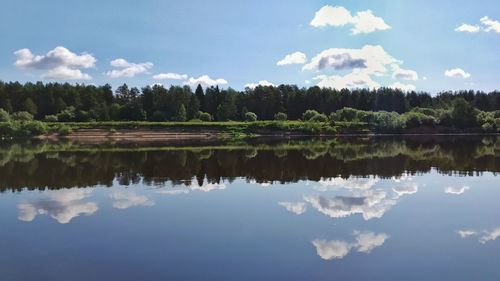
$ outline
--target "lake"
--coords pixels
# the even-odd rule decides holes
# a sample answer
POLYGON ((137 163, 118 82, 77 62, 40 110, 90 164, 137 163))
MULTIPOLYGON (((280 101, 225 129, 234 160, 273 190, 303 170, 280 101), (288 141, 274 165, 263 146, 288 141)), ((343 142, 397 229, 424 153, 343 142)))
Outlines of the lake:
POLYGON ((4 143, 0 146, 0 279, 5 281, 60 280, 312 280, 500 280, 500 181, 497 176, 500 171, 500 137, 390 137, 299 140, 254 140, 230 143, 193 142, 189 143, 105 144, 33 142, 20 144, 4 143))

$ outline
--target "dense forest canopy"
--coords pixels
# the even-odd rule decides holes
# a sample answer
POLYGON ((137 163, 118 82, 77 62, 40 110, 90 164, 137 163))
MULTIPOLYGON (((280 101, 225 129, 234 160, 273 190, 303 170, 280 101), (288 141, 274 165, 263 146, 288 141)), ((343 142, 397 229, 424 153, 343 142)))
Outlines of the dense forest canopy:
POLYGON ((166 88, 160 85, 147 86, 141 89, 130 87, 125 84, 113 90, 110 85, 99 86, 78 84, 44 83, 40 82, 22 84, 18 82, 5 83, 0 81, 0 108, 11 114, 17 112, 29 112, 36 120, 61 121, 99 121, 118 120, 137 121, 141 120, 154 121, 185 121, 195 119, 223 121, 230 120, 244 120, 250 116, 246 113, 252 112, 260 120, 286 119, 293 120, 301 119, 307 110, 313 110, 328 115, 346 107, 366 111, 383 111, 404 113, 416 108, 448 109, 458 99, 467 101, 467 106, 486 112, 500 111, 500 92, 496 91, 488 93, 477 91, 442 92, 435 95, 423 92, 404 92, 396 89, 382 88, 376 90, 362 89, 352 90, 344 89, 340 90, 316 87, 300 88, 294 85, 266 86, 259 86, 253 89, 248 88, 243 91, 213 87, 203 88, 199 85, 194 92, 187 86, 173 86, 166 88))

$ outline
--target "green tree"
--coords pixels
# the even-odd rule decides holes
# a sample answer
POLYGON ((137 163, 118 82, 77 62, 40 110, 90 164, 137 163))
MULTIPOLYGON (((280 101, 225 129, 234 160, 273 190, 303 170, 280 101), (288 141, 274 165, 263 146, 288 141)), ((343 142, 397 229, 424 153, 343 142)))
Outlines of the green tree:
POLYGON ((181 103, 177 110, 176 114, 174 118, 174 121, 181 122, 183 122, 187 120, 187 115, 185 106, 182 104, 181 103))
POLYGON ((245 121, 248 122, 254 122, 258 120, 258 118, 256 114, 252 112, 248 112, 246 113, 245 114, 245 121))
POLYGON ((474 108, 463 98, 457 98, 453 103, 453 105, 451 113, 452 123, 455 127, 460 128, 467 128, 472 127, 476 125, 476 120, 474 112, 474 108))

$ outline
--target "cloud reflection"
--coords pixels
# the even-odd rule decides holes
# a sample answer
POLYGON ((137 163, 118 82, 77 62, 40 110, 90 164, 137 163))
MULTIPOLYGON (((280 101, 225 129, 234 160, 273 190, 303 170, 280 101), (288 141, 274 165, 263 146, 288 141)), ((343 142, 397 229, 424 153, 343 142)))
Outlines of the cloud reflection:
POLYGON ((382 246, 389 237, 387 234, 383 233, 377 234, 373 232, 364 232, 354 231, 355 241, 351 242, 336 240, 326 241, 328 240, 313 240, 312 243, 316 249, 317 253, 322 259, 327 260, 341 259, 348 255, 353 249, 359 252, 368 254, 375 249, 382 246))
POLYGON ((92 202, 83 202, 84 199, 88 198, 91 194, 93 190, 85 189, 70 189, 66 190, 44 191, 45 198, 39 199, 32 202, 19 203, 18 208, 19 212, 18 219, 22 221, 31 222, 39 215, 47 215, 51 217, 61 224, 67 224, 73 219, 81 215, 93 215, 98 209, 97 204, 92 202))
POLYGON ((306 209, 306 204, 303 202, 279 202, 278 204, 283 207, 288 211, 293 213, 297 215, 300 215, 306 212, 307 208, 306 209))
POLYGON ((113 201, 113 207, 119 209, 127 209, 131 207, 140 206, 153 206, 155 203, 147 197, 143 195, 139 195, 132 191, 114 191, 109 195, 113 201))
POLYGON ((455 232, 460 236, 460 237, 464 239, 475 236, 479 236, 478 240, 481 244, 485 244, 492 241, 497 240, 500 236, 500 227, 497 227, 497 228, 490 230, 477 231, 472 229, 468 230, 459 230, 455 232))
POLYGON ((445 189, 445 193, 453 195, 461 195, 467 191, 471 188, 469 186, 465 186, 453 187, 450 186, 445 189))

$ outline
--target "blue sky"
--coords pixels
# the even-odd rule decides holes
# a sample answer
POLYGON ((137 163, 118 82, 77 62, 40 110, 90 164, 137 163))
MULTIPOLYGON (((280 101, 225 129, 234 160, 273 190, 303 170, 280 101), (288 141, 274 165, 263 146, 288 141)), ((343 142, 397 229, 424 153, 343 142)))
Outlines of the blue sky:
POLYGON ((500 19, 499 2, 494 0, 474 1, 443 0, 439 1, 361 0, 328 1, 300 0, 267 1, 261 0, 246 1, 212 0, 160 1, 96 0, 76 1, 48 0, 3 0, 0 21, 0 79, 6 81, 67 81, 73 83, 111 84, 115 86, 122 83, 138 86, 160 83, 167 85, 202 81, 240 89, 251 83, 266 81, 275 84, 289 83, 304 86, 312 85, 360 87, 399 86, 434 92, 451 89, 472 89, 491 90, 500 88, 500 31, 497 24, 500 19), (353 35, 359 13, 368 11, 384 24, 374 30, 353 35), (294 52, 300 52, 308 58, 300 63, 280 66, 276 63, 294 52), (58 49, 52 59, 48 53, 60 45, 78 61, 70 63, 62 61, 67 53, 58 49), (157 80, 152 77, 162 73, 180 74, 177 80, 157 80), (352 17, 341 23, 338 12, 347 10, 352 17), (319 11, 328 6, 332 9, 323 9, 322 20, 316 19, 316 25, 312 24, 319 11), (456 31, 464 23, 469 25, 468 33, 456 31), (323 68, 313 64, 315 56, 320 62, 328 62, 323 68), (381 51, 387 59, 375 58, 374 51, 381 51), (385 71, 375 70, 371 65, 381 63, 385 71), (23 49, 29 49, 29 53, 13 53, 23 49), (66 68, 59 68, 58 62, 64 64, 66 68), (356 66, 353 61, 361 62, 356 66))

